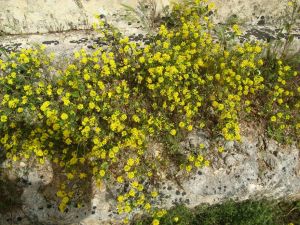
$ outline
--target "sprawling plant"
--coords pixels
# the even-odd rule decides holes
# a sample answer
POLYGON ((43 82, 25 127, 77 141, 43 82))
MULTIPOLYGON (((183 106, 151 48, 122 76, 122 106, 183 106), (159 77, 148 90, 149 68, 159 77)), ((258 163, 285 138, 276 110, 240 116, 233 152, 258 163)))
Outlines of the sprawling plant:
MULTIPOLYGON (((263 53, 266 47, 263 43, 247 41, 243 43, 233 42, 226 44, 215 35, 215 26, 208 14, 214 5, 198 0, 174 4, 168 21, 162 22, 156 33, 151 36, 148 44, 129 41, 129 38, 101 19, 95 26, 109 46, 88 52, 84 49, 74 53, 73 58, 69 59, 64 68, 58 67, 53 61, 56 56, 46 54, 43 46, 35 49, 26 49, 7 55, 0 62, 0 144, 6 153, 6 158, 15 161, 34 158, 42 164, 47 160, 62 168, 66 178, 56 195, 62 200, 58 208, 63 212, 74 195, 72 184, 75 179, 85 180, 92 175, 97 182, 104 182, 110 187, 118 190, 117 203, 117 212, 129 214, 136 208, 154 214, 153 224, 157 224, 166 211, 158 209, 154 201, 157 197, 156 185, 160 178, 160 170, 168 170, 169 164, 183 170, 187 173, 209 164, 199 150, 205 147, 202 143, 197 150, 186 154, 179 149, 171 150, 167 144, 159 154, 148 147, 150 143, 159 142, 170 144, 195 130, 206 129, 214 135, 230 141, 242 141, 240 125, 247 117, 263 119, 271 129, 278 129, 281 133, 299 141, 300 119, 299 113, 300 101, 299 73, 278 59, 271 69, 267 71, 263 53)), ((232 38, 237 38, 241 33, 239 26, 235 25, 229 28, 232 38)), ((220 144, 219 151, 224 151, 220 144)))

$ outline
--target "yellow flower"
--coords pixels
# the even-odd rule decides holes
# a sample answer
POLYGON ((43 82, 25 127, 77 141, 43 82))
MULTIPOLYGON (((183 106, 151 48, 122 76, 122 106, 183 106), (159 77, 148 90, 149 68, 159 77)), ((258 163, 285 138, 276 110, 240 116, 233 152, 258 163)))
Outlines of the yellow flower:
POLYGON ((36 155, 40 157, 44 155, 43 151, 42 150, 38 150, 36 153, 36 155))
POLYGON ((132 119, 134 120, 132 121, 138 122, 136 123, 140 122, 140 119, 137 115, 133 115, 132 119))
POLYGON ((207 159, 204 163, 205 166, 209 166, 210 164, 210 163, 207 159))
POLYGON ((129 165, 125 165, 124 167, 124 171, 128 172, 130 170, 130 166, 129 165))
POLYGON ((201 166, 201 162, 199 161, 195 161, 194 166, 195 164, 195 167, 199 168, 201 166))
POLYGON ((83 78, 85 78, 83 79, 87 81, 90 80, 90 75, 88 74, 84 74, 83 78))
POLYGON ((71 173, 68 173, 67 175, 67 179, 72 180, 74 177, 75 176, 71 173))
POLYGON ((77 107, 77 109, 82 110, 84 106, 82 105, 84 104, 79 104, 77 107))
POLYGON ((84 173, 80 173, 79 177, 81 178, 79 179, 82 179, 88 176, 84 173))
POLYGON ((21 113, 25 110, 23 108, 19 107, 17 110, 18 113, 21 113))
POLYGON ((188 158, 189 161, 192 162, 196 159, 195 158, 193 155, 189 155, 188 158))
POLYGON ((128 196, 134 197, 136 193, 135 192, 133 189, 131 189, 128 194, 130 195, 128 196))
POLYGON ((158 192, 157 191, 153 191, 152 193, 151 191, 151 196, 154 198, 158 196, 158 192))
POLYGON ((146 203, 144 206, 144 209, 149 210, 151 208, 151 204, 150 203, 146 203))
POLYGON ((171 135, 175 136, 176 134, 176 130, 174 129, 173 128, 170 132, 171 135))
POLYGON ((182 128, 186 125, 185 124, 184 122, 180 122, 179 125, 180 128, 182 128))
POLYGON ((138 189, 137 187, 138 191, 141 191, 139 192, 143 191, 144 187, 141 183, 139 186, 138 184, 138 189))
POLYGON ((126 114, 122 114, 121 119, 123 121, 125 121, 127 119, 127 115, 126 114))
POLYGON ((192 125, 189 125, 187 128, 188 131, 192 131, 193 127, 192 125))
POLYGON ((179 221, 179 217, 174 217, 173 220, 174 222, 178 222, 179 221))
POLYGON ((120 195, 120 197, 119 195, 117 199, 118 201, 119 202, 123 202, 124 200, 124 196, 120 195))
POLYGON ((61 114, 61 119, 63 120, 67 120, 69 118, 68 114, 64 113, 61 114))
POLYGON ((134 160, 133 158, 129 158, 127 162, 127 163, 129 166, 133 166, 135 161, 134 160))
POLYGON ((66 206, 65 204, 61 203, 59 206, 60 213, 61 212, 63 212, 65 210, 66 206))
POLYGON ((276 122, 277 119, 276 116, 272 116, 271 119, 272 122, 276 122))
POLYGON ((205 126, 205 123, 201 122, 200 123, 199 127, 202 128, 206 127, 205 126))
POLYGON ((232 30, 236 33, 235 34, 239 36, 240 34, 241 36, 241 32, 239 26, 236 24, 232 26, 232 30))
POLYGON ((100 176, 103 177, 105 176, 105 171, 104 170, 100 170, 100 176))
POLYGON ((192 166, 191 165, 187 165, 189 166, 186 166, 186 171, 189 172, 192 170, 192 166))
POLYGON ((145 62, 145 58, 144 57, 140 57, 139 60, 140 63, 144 63, 145 62))
POLYGON ((205 148, 205 146, 202 142, 199 146, 200 150, 201 149, 205 148))
POLYGON ((43 111, 46 111, 48 106, 51 104, 49 101, 47 101, 43 103, 40 108, 42 112, 43 111))
POLYGON ((90 96, 93 97, 94 97, 98 94, 93 90, 90 91, 90 96))
POLYGON ((78 59, 80 57, 80 53, 79 52, 75 52, 74 55, 75 59, 78 59))
POLYGON ((0 121, 4 123, 7 122, 7 118, 8 119, 6 115, 2 115, 0 119, 0 121))
POLYGON ((89 108, 92 109, 94 109, 96 105, 95 104, 94 102, 90 102, 89 104, 89 108))
POLYGON ((119 183, 123 183, 124 181, 123 177, 122 176, 118 176, 117 179, 118 184, 119 183))
POLYGON ((125 208, 125 212, 127 213, 131 212, 132 209, 131 208, 129 205, 126 205, 125 208))
POLYGON ((221 147, 218 147, 218 150, 221 154, 224 150, 224 147, 223 146, 219 146, 221 147))
POLYGON ((155 219, 152 221, 152 225, 159 225, 160 223, 161 222, 157 219, 155 219))
POLYGON ((129 179, 133 179, 135 176, 134 172, 129 172, 127 176, 128 176, 129 179))
POLYGON ((215 7, 215 3, 210 3, 208 6, 208 10, 214 9, 215 7))
POLYGON ((81 61, 84 65, 85 64, 88 62, 88 59, 85 57, 83 57, 81 61))

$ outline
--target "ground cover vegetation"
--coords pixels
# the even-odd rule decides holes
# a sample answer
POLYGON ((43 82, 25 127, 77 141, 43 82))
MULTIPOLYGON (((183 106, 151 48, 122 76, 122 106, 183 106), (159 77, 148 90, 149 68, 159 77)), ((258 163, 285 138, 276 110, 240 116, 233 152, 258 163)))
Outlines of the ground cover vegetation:
MULTIPOLYGON (((160 223, 166 225, 173 225, 177 224, 184 225, 296 225, 300 224, 300 202, 274 201, 270 201, 263 199, 258 201, 245 201, 241 202, 227 201, 221 204, 212 206, 206 205, 202 205, 192 209, 187 208, 183 205, 178 205, 169 210, 167 214, 161 218, 160 223)), ((143 225, 150 224, 152 220, 151 216, 139 219, 138 219, 132 224, 139 225, 143 225)))
MULTIPOLYGON (((152 216, 154 225, 158 225, 161 218, 166 214, 166 210, 159 208, 157 186, 160 180, 160 171, 168 172, 168 168, 184 171, 187 176, 197 169, 210 164, 204 155, 205 145, 201 144, 192 152, 183 152, 179 144, 189 133, 199 129, 208 131, 214 139, 218 140, 214 146, 220 153, 224 150, 223 143, 227 141, 242 141, 241 123, 246 120, 264 121, 265 129, 274 138, 284 137, 285 142, 299 144, 300 124, 299 108, 300 100, 299 71, 285 59, 285 53, 281 55, 267 54, 270 49, 268 44, 250 40, 242 43, 236 40, 242 32, 237 24, 226 28, 226 42, 220 38, 210 15, 215 5, 200 0, 186 1, 171 5, 166 19, 160 21, 157 30, 149 35, 149 43, 133 42, 102 18, 94 26, 108 43, 108 47, 98 48, 90 52, 83 49, 74 53, 73 58, 67 59, 63 67, 55 65, 55 55, 47 53, 44 46, 4 54, 0 62, 0 144, 6 158, 12 162, 34 159, 42 165, 47 159, 54 165, 61 168, 65 177, 58 188, 57 195, 60 199, 59 209, 63 212, 72 201, 74 194, 72 185, 76 179, 84 180, 92 177, 99 186, 103 183, 108 187, 117 191, 116 200, 116 209, 118 213, 126 215, 123 222, 129 222, 132 212, 139 211, 146 212, 152 216), (157 154, 149 147, 151 143, 164 143, 163 151, 157 154)), ((287 9, 293 15, 297 15, 299 8, 296 1, 288 2, 287 9)))

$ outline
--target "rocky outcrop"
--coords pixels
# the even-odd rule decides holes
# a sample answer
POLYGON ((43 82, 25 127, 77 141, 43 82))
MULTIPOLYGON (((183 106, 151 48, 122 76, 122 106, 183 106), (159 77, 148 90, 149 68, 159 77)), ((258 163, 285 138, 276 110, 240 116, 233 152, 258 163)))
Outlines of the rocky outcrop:
MULTIPOLYGON (((283 146, 272 140, 253 134, 244 137, 242 143, 234 142, 226 143, 225 152, 221 154, 212 149, 211 156, 212 166, 201 169, 187 178, 177 173, 179 181, 165 180, 161 181, 160 188, 162 205, 167 208, 179 203, 184 203, 190 207, 205 203, 214 204, 229 199, 243 200, 248 199, 268 198, 275 199, 285 197, 300 198, 300 157, 299 150, 294 146, 283 146)), ((94 13, 103 14, 133 40, 138 41, 147 41, 147 36, 144 31, 140 29, 140 24, 133 24, 120 19, 122 12, 120 3, 137 5, 137 0, 46 0, 24 1, 0 0, 0 47, 8 51, 14 51, 40 44, 45 44, 48 51, 54 52, 60 58, 65 59, 75 51, 81 48, 92 49, 98 46, 105 46, 106 44, 96 32, 90 30, 94 13)), ((74 204, 69 205, 67 210, 63 214, 58 211, 57 201, 48 197, 55 195, 53 187, 57 174, 50 164, 39 166, 22 162, 14 165, 14 169, 9 171, 8 178, 23 190, 19 197, 22 203, 21 207, 0 215, 0 225, 16 224, 29 225, 47 224, 56 225, 62 224, 85 225, 117 223, 121 219, 114 211, 114 200, 105 184, 100 187, 96 186, 92 179, 86 190, 85 204, 80 208, 74 204)), ((244 34, 240 39, 250 38, 268 41, 286 37, 278 35, 279 31, 275 21, 284 12, 285 2, 278 0, 254 0, 250 1, 240 0, 231 0, 225 1, 215 0, 220 12, 215 18, 221 23, 225 22, 228 18, 238 19, 244 22, 244 34)), ((192 135, 181 146, 187 149, 205 142, 208 147, 212 143, 205 134, 199 132, 192 135)), ((294 31, 295 40, 293 50, 296 52, 300 50, 300 26, 296 27, 294 31)), ((169 1, 157 1, 160 8, 169 1)), ((5 162, 1 164, 5 168, 5 162)))
MULTIPOLYGON (((18 34, 41 33, 60 32, 68 30, 74 30, 87 29, 91 28, 91 24, 95 21, 94 16, 102 14, 112 16, 117 22, 123 23, 117 18, 124 13, 124 9, 121 4, 136 6, 139 1, 137 0, 52 0, 0 0, 0 34, 18 34)), ((218 10, 217 20, 222 23, 230 18, 237 18, 239 23, 245 23, 255 25, 277 24, 279 16, 282 16, 287 5, 287 1, 275 0, 253 0, 249 1, 245 0, 212 0, 208 2, 215 2, 218 10)), ((172 1, 166 0, 155 0, 158 12, 164 6, 172 1)), ((128 27, 128 22, 122 25, 128 27)))
MULTIPOLYGON (((161 199, 161 206, 168 208, 178 203, 183 203, 190 207, 193 207, 203 203, 216 204, 228 199, 234 199, 239 201, 249 199, 269 198, 270 199, 287 198, 291 197, 296 198, 300 193, 300 151, 294 146, 284 146, 279 144, 274 141, 258 136, 246 136, 241 143, 235 142, 229 142, 225 144, 225 151, 221 154, 213 149, 209 152, 213 166, 203 168, 194 173, 190 177, 184 178, 179 172, 175 175, 179 177, 179 181, 169 180, 162 180, 160 184, 161 199)), ((61 224, 86 225, 118 223, 121 218, 114 212, 114 199, 111 198, 110 191, 106 190, 105 185, 98 187, 91 180, 91 188, 86 190, 89 197, 85 202, 81 209, 71 204, 64 213, 59 213, 56 202, 48 198, 47 190, 46 186, 53 182, 53 176, 57 175, 48 163, 42 167, 30 166, 20 163, 15 166, 15 170, 11 172, 10 178, 20 176, 23 187, 23 193, 21 197, 23 203, 22 208, 14 212, 4 215, 0 215, 0 225, 19 224, 53 224, 57 225, 61 224)), ((199 132, 189 136, 188 140, 182 143, 182 147, 188 150, 194 146, 204 142, 208 148, 212 143, 203 132, 199 132)))
MULTIPOLYGON (((15 51, 21 48, 33 47, 36 44, 45 44, 49 51, 53 51, 58 55, 64 57, 73 53, 73 51, 83 47, 89 49, 99 46, 104 46, 107 44, 102 41, 98 33, 91 30, 92 23, 96 21, 93 15, 99 15, 106 18, 108 22, 120 29, 120 31, 129 36, 131 40, 139 41, 143 41, 147 40, 145 31, 142 25, 139 21, 133 22, 124 18, 125 11, 121 4, 130 5, 134 7, 138 4, 138 0, 116 0, 112 1, 105 0, 101 1, 93 0, 69 0, 65 1, 59 0, 48 1, 36 0, 35 2, 18 0, 19 4, 11 0, 0 0, 0 48, 9 51, 15 51)), ((240 39, 242 41, 251 39, 264 41, 268 42, 276 40, 283 40, 287 37, 285 31, 281 31, 282 16, 285 12, 287 6, 287 2, 276 0, 271 2, 267 0, 255 0, 249 1, 233 0, 225 1, 213 0, 216 4, 218 10, 213 17, 216 23, 237 23, 242 26, 243 34, 240 39)), ((300 21, 297 21, 292 32, 294 38, 294 42, 290 49, 294 52, 300 52, 300 21)), ((169 0, 156 0, 157 4, 157 16, 162 7, 168 4, 169 0)))

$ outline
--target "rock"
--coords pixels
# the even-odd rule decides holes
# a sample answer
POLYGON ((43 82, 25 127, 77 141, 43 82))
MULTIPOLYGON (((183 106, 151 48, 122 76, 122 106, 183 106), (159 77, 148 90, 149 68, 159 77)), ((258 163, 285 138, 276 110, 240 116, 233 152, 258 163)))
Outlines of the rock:
POLYGON ((236 158, 232 155, 228 155, 225 159, 225 165, 230 167, 234 165, 238 162, 236 158))
POLYGON ((26 167, 26 164, 24 162, 20 162, 20 167, 24 167, 22 168, 26 167))
POLYGON ((188 137, 188 145, 184 145, 191 149, 199 148, 199 145, 202 144, 204 145, 204 148, 208 148, 210 147, 209 138, 208 134, 202 131, 192 132, 188 137))
MULTIPOLYGON (((240 201, 253 198, 255 199, 263 197, 273 199, 277 199, 283 197, 290 197, 297 198, 300 192, 299 155, 300 150, 293 146, 282 146, 274 141, 265 139, 264 150, 258 141, 259 137, 243 137, 243 143, 231 143, 227 144, 228 152, 222 164, 218 166, 204 167, 190 177, 184 180, 176 181, 164 179, 160 186, 160 191, 163 197, 161 202, 155 203, 167 208, 179 203, 184 203, 189 207, 193 207, 203 203, 216 204, 228 199, 234 199, 240 201)), ((20 171, 25 167, 16 167, 16 176, 27 181, 31 185, 25 185, 22 196, 24 217, 24 223, 17 223, 24 225, 28 221, 37 221, 44 224, 83 224, 87 225, 98 224, 109 224, 110 221, 119 221, 122 218, 112 212, 116 201, 108 193, 104 184, 99 188, 93 183, 91 191, 92 194, 88 204, 79 209, 69 205, 65 213, 60 213, 57 208, 57 203, 46 198, 40 190, 44 186, 50 183, 53 178, 53 171, 49 163, 44 164, 46 165, 31 168, 25 173, 20 171)), ((192 140, 196 146, 200 142, 206 141, 210 145, 209 140, 200 132, 192 135, 192 140)), ((8 224, 3 220, 7 217, 4 215, 0 217, 0 224, 8 224)), ((13 214, 14 221, 18 219, 18 214, 13 214)), ((191 138, 189 137, 186 142, 191 144, 191 138)))

